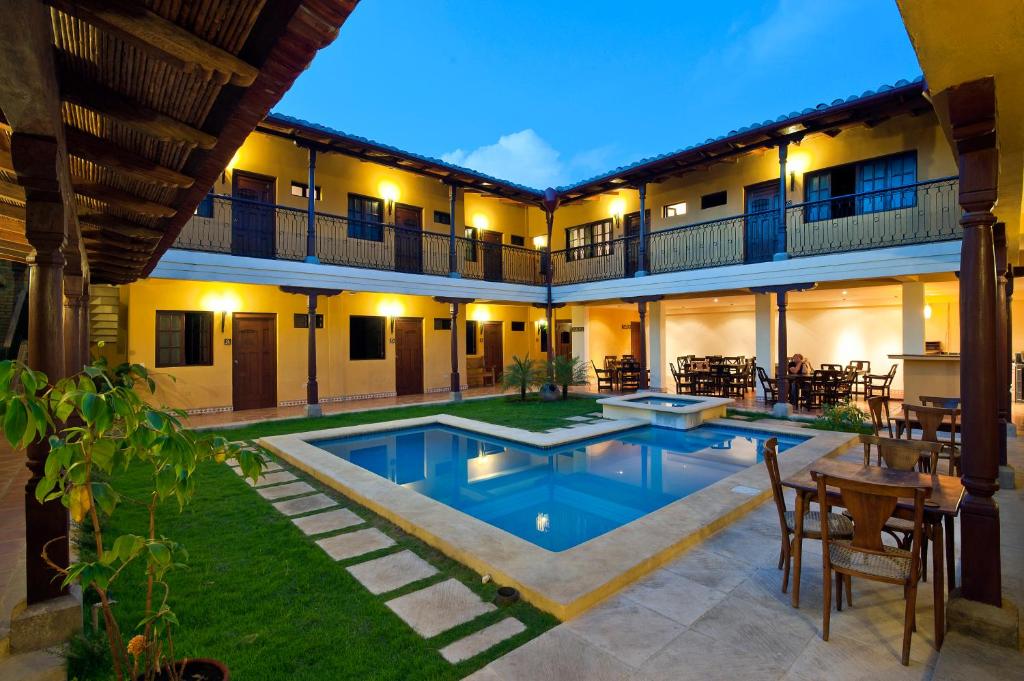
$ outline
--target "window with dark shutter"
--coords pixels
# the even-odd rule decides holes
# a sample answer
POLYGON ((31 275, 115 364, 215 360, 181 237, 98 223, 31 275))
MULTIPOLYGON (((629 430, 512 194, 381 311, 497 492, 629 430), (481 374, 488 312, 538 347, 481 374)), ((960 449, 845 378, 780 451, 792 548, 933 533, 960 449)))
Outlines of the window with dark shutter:
POLYGON ((350 332, 349 336, 350 360, 378 360, 385 359, 385 318, 377 316, 364 316, 352 315, 350 319, 350 332))
POLYGON ((375 241, 383 241, 383 203, 381 199, 349 193, 348 198, 348 237, 352 238, 375 241))
POLYGON ((156 367, 195 366, 212 365, 212 338, 213 312, 158 311, 156 315, 156 367))

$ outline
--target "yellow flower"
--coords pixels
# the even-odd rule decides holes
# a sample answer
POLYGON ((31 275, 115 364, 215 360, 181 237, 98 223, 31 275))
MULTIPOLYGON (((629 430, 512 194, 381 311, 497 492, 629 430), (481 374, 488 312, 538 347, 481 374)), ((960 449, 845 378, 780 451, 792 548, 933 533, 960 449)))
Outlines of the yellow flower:
POLYGON ((141 634, 133 637, 129 642, 127 648, 128 652, 134 657, 138 657, 143 654, 146 646, 145 637, 141 634))

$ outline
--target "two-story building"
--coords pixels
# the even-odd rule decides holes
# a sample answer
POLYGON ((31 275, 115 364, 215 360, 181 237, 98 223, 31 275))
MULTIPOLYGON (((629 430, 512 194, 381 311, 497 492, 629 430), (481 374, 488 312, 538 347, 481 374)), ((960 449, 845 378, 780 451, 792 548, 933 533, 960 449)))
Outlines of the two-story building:
MULTIPOLYGON (((919 79, 784 115, 551 192, 529 188, 293 118, 271 113, 251 134, 149 277, 119 289, 119 339, 109 350, 176 378, 165 382, 163 397, 190 411, 242 409, 306 403, 309 319, 307 289, 319 290, 317 305, 315 349, 320 402, 451 390, 452 334, 456 343, 461 386, 468 384, 467 364, 498 372, 515 355, 543 358, 548 349, 601 365, 606 355, 645 355, 653 387, 672 387, 666 364, 683 355, 746 355, 770 371, 779 350, 779 290, 786 305, 786 346, 817 363, 868 360, 877 374, 903 362, 889 355, 924 354, 926 342, 949 353, 959 351, 959 312, 956 274, 960 258, 957 164, 919 79), (550 334, 546 314, 549 290, 553 310, 550 334), (452 325, 451 302, 461 303, 452 325)), ((900 394, 904 372, 899 371, 893 388, 900 394)))

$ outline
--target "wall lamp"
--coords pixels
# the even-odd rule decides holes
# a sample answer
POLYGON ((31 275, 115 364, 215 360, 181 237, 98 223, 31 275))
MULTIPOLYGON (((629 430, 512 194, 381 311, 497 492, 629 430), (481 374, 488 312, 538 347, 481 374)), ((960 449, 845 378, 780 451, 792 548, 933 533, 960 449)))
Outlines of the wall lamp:
POLYGON ((227 317, 229 313, 226 309, 222 311, 221 326, 221 333, 224 333, 225 329, 226 317, 227 317))
POLYGON ((798 173, 802 175, 805 173, 810 164, 810 156, 805 152, 797 152, 790 155, 786 160, 786 167, 789 172, 790 186, 790 191, 795 191, 795 178, 798 173))
POLYGON ((390 217, 393 213, 395 204, 399 196, 399 188, 393 183, 386 181, 379 184, 379 192, 385 203, 386 214, 390 217))
POLYGON ((623 217, 625 213, 625 200, 621 198, 615 198, 610 205, 610 213, 614 221, 614 225, 616 229, 620 228, 623 217))
POLYGON ((386 317, 389 323, 390 333, 394 334, 396 318, 402 316, 403 312, 403 308, 400 303, 393 301, 381 303, 378 309, 379 314, 386 317))

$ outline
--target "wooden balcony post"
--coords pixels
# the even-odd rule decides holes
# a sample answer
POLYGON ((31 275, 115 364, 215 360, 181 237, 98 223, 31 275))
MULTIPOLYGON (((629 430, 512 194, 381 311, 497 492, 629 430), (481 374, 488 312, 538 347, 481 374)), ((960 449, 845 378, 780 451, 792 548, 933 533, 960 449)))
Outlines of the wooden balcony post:
POLYGON ((777 292, 778 328, 777 345, 778 358, 776 370, 776 375, 778 382, 780 400, 781 404, 788 404, 789 399, 788 376, 788 336, 786 310, 787 306, 787 290, 781 287, 777 292))
POLYGON ((453 182, 448 185, 449 191, 449 276, 453 278, 459 278, 457 253, 456 224, 456 215, 458 199, 458 185, 453 182))
POLYGON ((648 389, 647 368, 647 313, 647 301, 639 301, 637 304, 640 324, 639 328, 640 332, 639 355, 638 361, 640 370, 639 383, 639 389, 644 390, 648 389))
POLYGON ((84 277, 80 274, 66 274, 64 276, 64 293, 63 328, 65 343, 65 364, 66 374, 71 375, 80 372, 87 360, 82 355, 82 314, 84 286, 84 277))
POLYGON ((773 260, 783 260, 788 257, 787 248, 786 218, 787 200, 787 193, 786 170, 788 154, 788 142, 781 142, 778 147, 779 171, 778 207, 779 217, 776 252, 773 260))
MULTIPOLYGON (((316 218, 315 211, 316 189, 316 150, 311 146, 308 151, 307 226, 305 263, 320 263, 316 250, 316 218)), ((315 298, 312 302, 315 315, 315 298)))
POLYGON ((548 372, 548 381, 553 380, 553 367, 555 339, 554 335, 552 286, 553 280, 553 262, 551 257, 552 249, 553 225, 554 213, 560 202, 560 198, 556 190, 549 188, 544 193, 542 207, 545 211, 546 223, 548 260, 545 275, 545 280, 547 291, 546 313, 548 342, 547 352, 548 372))
POLYGON ((639 197, 639 220, 638 245, 637 250, 638 256, 637 269, 633 276, 637 277, 644 276, 647 274, 647 235, 648 227, 645 212, 646 194, 647 186, 645 182, 641 182, 637 186, 639 197))
POLYGON ((450 358, 451 362, 450 381, 450 389, 453 401, 458 401, 462 399, 461 378, 459 369, 458 318, 460 305, 467 305, 475 300, 470 298, 456 298, 437 296, 433 298, 436 302, 448 304, 451 325, 450 340, 450 358))
POLYGON ((307 381, 306 385, 307 399, 305 410, 306 416, 314 417, 322 415, 322 408, 319 401, 317 359, 316 324, 318 297, 326 298, 338 295, 343 291, 334 289, 322 289, 302 287, 281 286, 280 290, 285 293, 301 295, 306 297, 307 307, 307 381))
POLYGON ((1001 587, 999 507, 992 495, 998 490, 999 448, 999 423, 997 413, 1001 400, 999 368, 997 362, 997 278, 993 227, 997 219, 992 211, 998 196, 998 151, 996 142, 995 89, 993 79, 988 78, 952 87, 944 93, 954 142, 957 150, 960 179, 959 202, 964 211, 960 221, 963 228, 960 273, 960 310, 970 311, 961 318, 962 476, 965 492, 961 508, 961 545, 962 593, 967 599, 1001 607, 1001 587))
POLYGON ((1011 314, 1008 305, 1008 294, 1009 282, 1012 278, 1012 271, 1008 264, 1008 259, 1005 223, 1000 222, 994 225, 994 239, 997 282, 996 287, 995 334, 998 381, 997 385, 999 398, 997 405, 999 462, 1000 467, 1007 465, 1007 428, 1010 423, 1010 393, 1012 365, 1010 356, 1012 345, 1012 339, 1008 337, 1007 331, 1011 314))
POLYGON ((88 364, 92 361, 91 352, 91 326, 90 303, 90 275, 87 271, 83 278, 83 283, 81 301, 78 312, 79 314, 79 327, 80 331, 79 338, 80 344, 79 351, 80 360, 83 365, 88 364))

